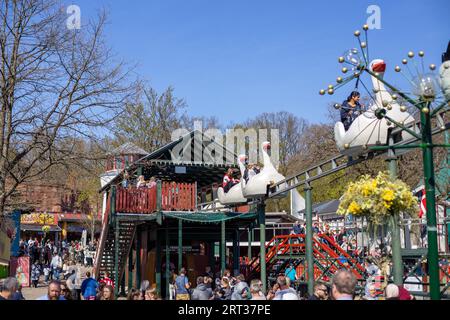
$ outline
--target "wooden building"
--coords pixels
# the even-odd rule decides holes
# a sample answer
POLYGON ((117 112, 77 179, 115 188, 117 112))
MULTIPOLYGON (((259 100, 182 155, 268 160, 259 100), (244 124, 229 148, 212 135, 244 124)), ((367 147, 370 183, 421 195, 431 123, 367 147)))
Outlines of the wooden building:
POLYGON ((260 250, 265 251, 265 217, 263 204, 228 208, 222 211, 207 209, 207 202, 216 199, 217 188, 221 183, 227 168, 235 166, 236 155, 200 132, 193 131, 128 165, 100 189, 106 198, 104 211, 103 228, 96 258, 94 272, 96 276, 107 271, 115 282, 115 294, 119 293, 119 283, 123 293, 125 287, 140 287, 141 281, 148 280, 157 287, 164 297, 168 295, 168 282, 165 280, 171 276, 172 269, 178 270, 182 267, 187 268, 189 279, 193 282, 197 276, 203 273, 207 265, 218 271, 223 271, 227 267, 227 261, 232 260, 230 268, 239 273, 240 242, 244 233, 246 237, 252 228, 260 227, 260 250), (152 176, 156 182, 153 186, 136 188, 137 178, 142 175, 148 181, 152 176), (227 258, 226 241, 232 242, 233 246, 227 258), (215 249, 219 246, 219 259, 216 260, 215 249), (184 152, 184 156, 180 158, 180 151, 184 152))

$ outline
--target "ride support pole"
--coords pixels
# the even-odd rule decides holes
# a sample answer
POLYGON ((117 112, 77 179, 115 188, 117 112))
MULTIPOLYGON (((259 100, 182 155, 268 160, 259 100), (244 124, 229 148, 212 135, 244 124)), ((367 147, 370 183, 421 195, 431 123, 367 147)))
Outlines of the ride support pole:
POLYGON ((225 237, 226 227, 224 219, 222 222, 221 220, 221 233, 220 252, 221 272, 223 276, 223 274, 226 268, 226 241, 225 237))
POLYGON ((257 207, 258 216, 260 232, 260 274, 262 285, 262 290, 265 295, 267 291, 267 287, 266 264, 266 255, 265 244, 266 240, 265 227, 265 205, 264 203, 260 203, 257 207))
MULTIPOLYGON (((400 235, 399 216, 394 214, 391 219, 392 244, 393 276, 394 284, 399 285, 403 285, 403 267, 401 251, 401 240, 400 235)), ((387 158, 389 170, 389 172, 391 179, 397 179, 397 157, 395 153, 394 149, 389 149, 387 158)), ((394 142, 392 136, 389 139, 389 145, 392 145, 394 142)))
POLYGON ((253 239, 253 231, 251 227, 248 230, 248 248, 247 255, 250 262, 252 259, 252 246, 251 246, 253 239))
POLYGON ((155 275, 156 281, 156 289, 159 295, 160 293, 161 295, 161 232, 158 228, 157 232, 156 243, 156 271, 155 275))
MULTIPOLYGON (((132 244, 131 246, 128 257, 128 283, 127 288, 128 286, 128 292, 133 286, 133 251, 132 244)), ((135 235, 136 237, 136 234, 135 235)))
POLYGON ((182 229, 182 225, 183 223, 181 219, 179 220, 178 221, 178 269, 179 271, 182 267, 182 257, 183 247, 182 249, 183 240, 182 233, 183 235, 182 229))
POLYGON ((135 275, 136 274, 135 280, 136 284, 134 285, 139 288, 141 284, 141 237, 140 228, 137 227, 135 239, 136 249, 135 251, 136 255, 135 275))
POLYGON ((168 226, 166 226, 165 235, 165 243, 166 259, 165 263, 166 267, 165 270, 166 276, 165 274, 166 281, 165 286, 166 296, 166 300, 169 300, 170 296, 169 288, 170 274, 170 248, 169 235, 169 231, 168 226))
MULTIPOLYGON (((430 298, 433 300, 440 300, 440 285, 439 274, 438 251, 437 234, 436 215, 435 192, 435 179, 433 157, 433 150, 430 113, 422 110, 421 115, 422 141, 423 165, 425 185, 426 195, 427 234, 428 240, 428 252, 427 259, 429 275, 430 291, 430 298)), ((427 107, 429 110, 429 103, 427 107)))
POLYGON ((307 275, 308 279, 307 281, 308 287, 308 293, 311 297, 314 292, 314 272, 313 249, 313 243, 312 220, 312 189, 308 183, 304 188, 305 194, 305 203, 306 225, 306 239, 305 243, 307 268, 307 275))

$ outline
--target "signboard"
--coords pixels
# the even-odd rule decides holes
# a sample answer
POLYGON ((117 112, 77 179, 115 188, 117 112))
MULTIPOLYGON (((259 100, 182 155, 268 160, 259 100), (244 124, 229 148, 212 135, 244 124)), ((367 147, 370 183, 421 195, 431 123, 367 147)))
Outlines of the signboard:
POLYGON ((178 174, 186 174, 186 167, 182 166, 176 166, 175 169, 175 173, 178 174))
MULTIPOLYGON (((193 253, 200 253, 200 247, 198 246, 183 246, 182 248, 183 252, 188 253, 186 252, 193 253)), ((169 246, 169 251, 172 253, 177 253, 178 251, 178 246, 169 246)), ((162 249, 162 251, 165 252, 165 245, 162 249)))
POLYGON ((14 223, 16 231, 16 235, 11 244, 11 256, 17 256, 19 251, 20 233, 21 212, 20 210, 19 210, 15 210, 12 214, 12 219, 14 223))
POLYGON ((353 227, 354 224, 353 217, 350 213, 349 215, 345 215, 345 226, 346 228, 350 228, 353 227))
POLYGON ((31 224, 50 225, 57 225, 58 223, 58 219, 56 214, 35 213, 31 214, 27 214, 21 215, 21 223, 24 224, 31 224))
MULTIPOLYGON (((77 221, 77 220, 84 221, 92 221, 92 215, 88 215, 79 213, 61 213, 63 214, 58 214, 58 220, 61 221, 72 221, 70 220, 77 221)), ((99 212, 96 217, 93 217, 97 220, 100 220, 101 218, 101 212, 99 212)))
POLYGON ((10 252, 11 246, 10 239, 7 235, 6 233, 1 230, 0 231, 0 264, 7 265, 8 265, 10 258, 10 252))
POLYGON ((30 285, 30 257, 26 256, 21 256, 23 257, 12 257, 10 263, 10 276, 12 276, 16 278, 20 284, 24 287, 29 287, 30 285))
POLYGON ((404 288, 413 294, 415 293, 413 292, 423 292, 423 286, 418 278, 413 276, 410 276, 405 279, 404 288))
POLYGON ((73 232, 80 233, 84 232, 86 228, 82 226, 76 225, 68 225, 66 229, 67 232, 73 232))

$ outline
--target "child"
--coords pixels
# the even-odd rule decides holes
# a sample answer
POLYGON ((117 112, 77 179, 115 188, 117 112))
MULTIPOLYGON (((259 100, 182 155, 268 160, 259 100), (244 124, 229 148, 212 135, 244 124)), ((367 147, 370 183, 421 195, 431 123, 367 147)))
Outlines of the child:
POLYGON ((50 272, 51 270, 49 265, 47 265, 49 264, 45 265, 43 270, 44 272, 45 279, 45 283, 48 284, 49 282, 50 272))
POLYGON ((36 288, 37 288, 41 271, 39 266, 38 261, 35 261, 33 265, 32 264, 31 277, 32 283, 35 289, 36 288))

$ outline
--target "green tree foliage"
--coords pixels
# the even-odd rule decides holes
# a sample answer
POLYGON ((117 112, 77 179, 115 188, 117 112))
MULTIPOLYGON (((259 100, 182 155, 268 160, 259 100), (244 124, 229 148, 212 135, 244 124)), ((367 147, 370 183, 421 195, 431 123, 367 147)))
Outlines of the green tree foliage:
POLYGON ((135 102, 126 104, 124 111, 116 120, 112 129, 116 138, 115 145, 117 146, 127 142, 131 142, 149 152, 158 148, 171 141, 171 135, 174 130, 181 127, 186 118, 185 113, 186 103, 183 99, 175 98, 173 87, 168 87, 162 94, 158 94, 152 87, 141 89, 137 97, 135 102))

